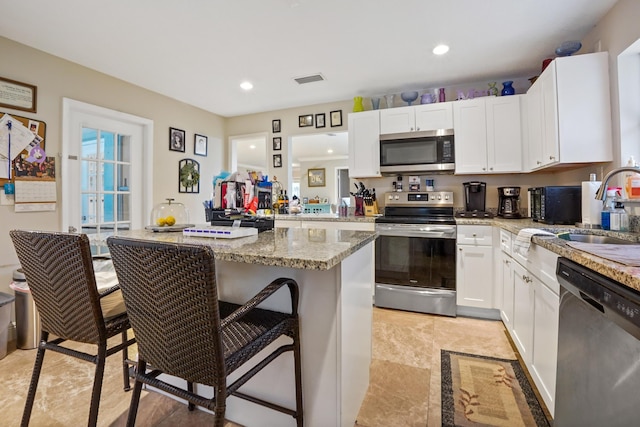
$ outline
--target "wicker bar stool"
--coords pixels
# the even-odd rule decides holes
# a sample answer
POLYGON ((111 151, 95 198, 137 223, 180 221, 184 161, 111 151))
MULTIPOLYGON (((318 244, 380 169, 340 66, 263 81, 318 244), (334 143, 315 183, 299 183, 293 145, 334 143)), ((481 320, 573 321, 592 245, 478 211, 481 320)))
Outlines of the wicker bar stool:
POLYGON ((106 357, 122 351, 124 390, 130 391, 128 353, 128 346, 135 343, 135 338, 128 339, 127 332, 130 326, 126 312, 111 313, 105 318, 100 300, 120 290, 117 285, 99 293, 95 279, 89 240, 85 234, 76 234, 33 231, 11 230, 10 235, 41 319, 41 336, 21 424, 27 426, 30 420, 46 349, 96 364, 89 415, 88 426, 95 426, 97 421, 106 357), (73 349, 62 345, 66 340, 97 345, 96 355, 73 349), (108 348, 107 339, 120 334, 123 340, 117 345, 108 348))
POLYGON ((214 411, 216 427, 223 427, 227 397, 232 395, 292 416, 298 426, 303 426, 302 387, 298 313, 298 285, 294 280, 283 278, 275 280, 242 306, 218 300, 215 271, 214 253, 210 247, 200 245, 153 242, 126 238, 110 237, 107 241, 138 345, 139 356, 127 426, 134 426, 142 385, 147 384, 188 401, 190 410, 198 406, 214 411), (278 356, 287 351, 293 351, 295 375, 296 406, 294 410, 242 393, 238 389, 278 356), (227 376, 233 372, 283 334, 294 340, 279 347, 232 383, 227 385, 227 376), (291 313, 283 313, 255 307, 286 284, 289 289, 291 300, 291 313), (186 388, 180 388, 157 378, 162 372, 186 380, 186 388), (213 398, 206 398, 193 392, 195 383, 213 387, 213 398))

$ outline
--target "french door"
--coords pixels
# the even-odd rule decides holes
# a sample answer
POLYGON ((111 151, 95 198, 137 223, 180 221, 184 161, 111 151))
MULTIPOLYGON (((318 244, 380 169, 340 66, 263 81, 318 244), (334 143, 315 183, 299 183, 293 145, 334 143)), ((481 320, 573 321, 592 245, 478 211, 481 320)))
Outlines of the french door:
POLYGON ((106 237, 122 230, 142 228, 146 223, 151 210, 152 178, 152 121, 146 119, 64 98, 63 103, 63 135, 61 172, 62 186, 62 230, 74 230, 88 234, 92 242, 92 254, 101 255, 109 252, 104 242, 106 237))

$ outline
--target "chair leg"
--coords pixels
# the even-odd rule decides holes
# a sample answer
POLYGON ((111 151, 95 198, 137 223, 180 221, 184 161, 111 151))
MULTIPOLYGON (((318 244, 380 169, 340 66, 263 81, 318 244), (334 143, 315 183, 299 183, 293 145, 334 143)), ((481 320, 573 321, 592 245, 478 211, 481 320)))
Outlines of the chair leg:
POLYGON ((304 423, 303 412, 303 403, 302 380, 302 372, 301 355, 299 331, 299 324, 296 324, 294 335, 294 357, 296 397, 296 413, 295 417, 298 427, 302 427, 304 423))
MULTIPOLYGON (((27 427, 29 424, 34 402, 40 374, 42 369, 43 361, 45 353, 45 348, 39 345, 33 370, 26 401, 21 422, 21 427, 27 427)), ((41 334, 41 342, 47 342, 49 333, 43 331, 41 334)))
MULTIPOLYGON (((142 387, 143 383, 136 379, 134 383, 130 406, 128 414, 127 423, 127 427, 134 427, 136 419, 142 387)), ((146 369, 146 362, 139 359, 137 364, 136 370, 144 373, 146 369)))
POLYGON ((96 366, 91 401, 89 420, 88 425, 89 427, 97 425, 97 421, 99 409, 100 399, 106 359, 106 342, 99 345, 96 360, 96 366))
MULTIPOLYGON (((122 351, 123 367, 124 392, 131 390, 129 374, 128 352, 128 348, 129 347, 125 346, 122 351)), ((127 342, 127 331, 122 331, 122 342, 123 344, 127 342)))
POLYGON ((227 396, 226 391, 226 387, 218 387, 214 390, 215 396, 214 421, 214 427, 224 427, 225 420, 226 404, 226 400, 227 396))
MULTIPOLYGON (((187 382, 187 390, 191 393, 193 393, 194 389, 193 383, 188 381, 187 382)), ((193 411, 195 408, 195 404, 191 402, 188 402, 188 409, 189 411, 193 411)))

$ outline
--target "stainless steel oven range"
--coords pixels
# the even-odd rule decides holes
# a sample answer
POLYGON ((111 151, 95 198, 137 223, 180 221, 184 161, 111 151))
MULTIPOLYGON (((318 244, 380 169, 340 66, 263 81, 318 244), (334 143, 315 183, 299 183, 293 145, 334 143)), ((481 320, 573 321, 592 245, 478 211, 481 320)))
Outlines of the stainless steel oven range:
POLYGON ((381 307, 451 316, 456 316, 456 228, 453 212, 453 192, 393 192, 385 194, 385 215, 376 219, 376 230, 379 235, 375 244, 375 305, 381 307))

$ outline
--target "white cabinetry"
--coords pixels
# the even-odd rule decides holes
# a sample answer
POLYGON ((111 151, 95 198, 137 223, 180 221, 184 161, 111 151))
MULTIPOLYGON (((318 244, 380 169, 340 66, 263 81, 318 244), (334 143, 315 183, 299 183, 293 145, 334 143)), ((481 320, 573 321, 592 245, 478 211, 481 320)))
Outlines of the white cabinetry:
POLYGON ((380 110, 373 110, 364 112, 352 113, 348 116, 349 163, 349 176, 353 178, 380 177, 380 147, 379 143, 380 127, 380 110))
POLYGON ((456 275, 457 295, 457 305, 478 308, 493 308, 493 264, 492 233, 491 226, 471 225, 457 225, 457 271, 456 275))
POLYGON ((454 106, 454 118, 455 140, 456 174, 476 173, 497 173, 522 172, 522 119, 521 114, 524 95, 515 95, 502 97, 486 97, 456 102, 454 106))
POLYGON ((452 102, 446 102, 444 103, 424 104, 380 110, 380 134, 387 134, 434 130, 441 129, 449 129, 453 128, 453 115, 452 102))
POLYGON ((527 92, 528 142, 528 168, 533 170, 559 164, 605 162, 612 160, 612 145, 608 63, 608 54, 604 52, 555 58, 527 92))
POLYGON ((559 322, 559 285, 555 275, 555 271, 558 255, 533 243, 526 257, 519 255, 514 256, 518 262, 513 262, 513 304, 512 329, 507 328, 541 395, 552 415, 555 407, 555 393, 558 330, 559 322))
POLYGON ((496 272, 498 275, 497 281, 499 285, 497 289, 499 304, 496 305, 500 310, 500 316, 507 330, 511 331, 513 324, 514 301, 513 260, 511 256, 512 250, 512 234, 505 230, 499 229, 499 237, 498 260, 496 272))

